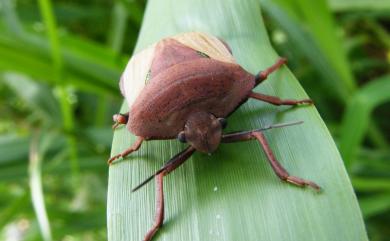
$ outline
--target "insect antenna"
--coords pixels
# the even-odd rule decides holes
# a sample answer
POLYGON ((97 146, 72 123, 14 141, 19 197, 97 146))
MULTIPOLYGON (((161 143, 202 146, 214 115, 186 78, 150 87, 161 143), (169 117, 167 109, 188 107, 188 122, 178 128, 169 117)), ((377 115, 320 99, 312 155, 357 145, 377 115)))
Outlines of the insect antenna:
POLYGON ((165 168, 166 167, 164 167, 160 169, 155 173, 146 179, 141 183, 130 191, 134 192, 136 191, 149 182, 157 175, 161 173, 165 168))
POLYGON ((193 154, 195 150, 192 146, 188 146, 188 147, 179 153, 177 154, 169 160, 157 171, 156 172, 141 183, 139 185, 132 189, 132 193, 136 191, 149 182, 156 176, 164 171, 166 175, 178 167, 182 164, 193 154))
POLYGON ((305 121, 296 121, 294 122, 288 122, 284 123, 274 124, 269 125, 262 128, 256 129, 260 131, 276 128, 286 127, 289 126, 302 124, 305 121))

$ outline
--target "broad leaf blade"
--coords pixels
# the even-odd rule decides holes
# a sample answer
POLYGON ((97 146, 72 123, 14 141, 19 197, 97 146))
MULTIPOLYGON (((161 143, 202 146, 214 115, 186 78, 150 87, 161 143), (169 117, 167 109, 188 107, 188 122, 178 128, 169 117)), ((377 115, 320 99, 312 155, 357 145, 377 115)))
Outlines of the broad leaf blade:
MULTIPOLYGON (((261 102, 250 100, 229 118, 229 130, 243 130, 257 128, 267 124, 302 120, 306 122, 302 125, 268 131, 266 135, 277 158, 291 173, 314 181, 323 187, 324 193, 318 194, 311 190, 305 190, 280 182, 272 171, 258 144, 254 142, 222 145, 212 156, 197 153, 180 168, 165 178, 165 194, 166 208, 165 223, 154 240, 325 240, 368 240, 356 198, 337 149, 327 129, 314 107, 300 107, 296 108, 276 107, 261 102)), ((262 20, 257 1, 196 1, 156 1, 149 2, 137 47, 137 52, 163 37, 182 32, 195 30, 208 32, 223 38, 232 46, 234 56, 243 67, 254 73, 272 64, 277 57, 269 42, 262 20)), ((144 144, 139 151, 111 166, 109 172, 108 207, 108 240, 141 240, 152 224, 155 210, 154 183, 150 184, 132 194, 131 189, 160 167, 165 161, 185 147, 176 141, 152 141, 144 144)), ((255 90, 257 91, 286 98, 306 98, 305 93, 291 73, 284 67, 255 90)), ((119 128, 114 135, 112 154, 116 154, 130 146, 136 139, 124 128, 119 128)), ((126 103, 120 111, 127 111, 126 103)))

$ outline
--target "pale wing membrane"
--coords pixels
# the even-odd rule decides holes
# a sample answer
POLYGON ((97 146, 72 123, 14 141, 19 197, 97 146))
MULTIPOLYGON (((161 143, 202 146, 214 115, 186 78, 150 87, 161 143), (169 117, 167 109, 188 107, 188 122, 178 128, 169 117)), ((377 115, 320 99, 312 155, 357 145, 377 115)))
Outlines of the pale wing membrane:
POLYGON ((210 58, 225 62, 232 63, 236 63, 232 55, 224 44, 217 38, 208 34, 199 32, 188 32, 190 33, 185 33, 174 36, 172 38, 189 47, 193 49, 201 52, 207 54, 210 58))
POLYGON ((153 45, 133 56, 128 63, 122 75, 121 80, 122 81, 121 86, 121 90, 125 97, 129 106, 130 107, 147 83, 148 79, 147 77, 152 63, 155 48, 156 44, 153 45))
MULTIPOLYGON (((156 43, 132 57, 128 63, 122 75, 120 85, 122 93, 126 99, 130 108, 135 100, 145 86, 148 80, 147 76, 152 64, 153 59, 156 46, 156 43)), ((228 48, 217 38, 206 33, 194 32, 188 32, 190 33, 185 33, 174 36, 172 38, 193 49, 201 52, 209 56, 210 58, 229 63, 236 63, 228 48)))

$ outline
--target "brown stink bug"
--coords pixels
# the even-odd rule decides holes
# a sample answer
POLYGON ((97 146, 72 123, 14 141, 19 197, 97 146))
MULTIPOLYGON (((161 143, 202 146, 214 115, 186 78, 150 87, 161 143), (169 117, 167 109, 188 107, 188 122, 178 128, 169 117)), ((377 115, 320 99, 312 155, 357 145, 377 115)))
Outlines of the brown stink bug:
MULTIPOLYGON (((282 58, 277 60, 275 64, 256 75, 252 75, 235 62, 230 49, 225 42, 213 36, 204 33, 190 32, 163 39, 131 58, 120 80, 120 89, 130 108, 128 113, 114 115, 115 127, 120 124, 126 124, 127 129, 138 137, 135 143, 123 152, 110 158, 108 164, 139 149, 144 140, 158 140, 178 138, 182 142, 188 143, 188 147, 168 161, 164 166, 134 189, 135 191, 152 179, 156 179, 157 214, 154 225, 146 235, 144 241, 150 240, 162 224, 164 215, 163 177, 181 165, 196 151, 207 153, 213 153, 221 143, 226 143, 257 139, 266 155, 271 166, 278 177, 285 181, 301 187, 309 186, 319 191, 320 187, 315 183, 289 174, 275 158, 261 129, 240 132, 226 133, 222 131, 226 124, 226 118, 247 100, 251 98, 277 105, 288 105, 309 104, 313 102, 309 99, 299 100, 283 99, 251 91, 287 61, 282 58)), ((283 124, 267 127, 269 128, 290 125, 283 124)))

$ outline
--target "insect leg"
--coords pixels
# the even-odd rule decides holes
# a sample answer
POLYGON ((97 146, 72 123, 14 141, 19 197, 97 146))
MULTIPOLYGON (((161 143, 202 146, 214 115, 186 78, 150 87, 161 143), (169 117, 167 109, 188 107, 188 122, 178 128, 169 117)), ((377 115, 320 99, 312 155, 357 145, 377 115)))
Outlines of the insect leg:
POLYGON ((254 131, 250 132, 246 131, 245 132, 241 132, 224 135, 223 134, 221 142, 227 143, 232 142, 243 141, 257 139, 265 153, 268 160, 272 168, 277 176, 282 180, 301 187, 309 186, 313 188, 318 191, 321 189, 318 185, 311 181, 300 178, 301 177, 291 176, 285 169, 277 160, 274 155, 264 135, 261 131, 254 131))
POLYGON ((163 222, 164 216, 164 206, 163 183, 163 177, 169 173, 174 170, 182 164, 195 152, 195 148, 194 149, 191 145, 165 163, 163 167, 132 190, 133 192, 137 190, 150 181, 151 179, 156 178, 156 213, 155 220, 153 225, 150 229, 145 236, 144 241, 150 241, 157 231, 161 226, 163 222))
POLYGON ((262 94, 251 91, 248 96, 250 98, 252 98, 266 102, 267 102, 274 105, 292 105, 307 104, 311 104, 314 102, 310 99, 297 100, 289 99, 280 99, 279 97, 262 94))
POLYGON ((144 238, 144 241, 148 241, 152 239, 152 238, 160 227, 162 226, 164 218, 164 203, 163 182, 163 178, 166 173, 164 172, 159 173, 161 174, 157 174, 155 178, 156 182, 156 213, 154 223, 153 225, 147 233, 144 238))
POLYGON ((269 75, 278 69, 284 64, 288 61, 287 60, 286 58, 279 58, 274 64, 265 70, 263 71, 261 71, 255 76, 256 86, 262 82, 267 79, 268 75, 269 75))
POLYGON ((301 178, 293 176, 290 176, 290 175, 277 160, 269 146, 268 142, 265 137, 263 133, 259 132, 255 132, 251 134, 260 142, 260 143, 266 155, 269 162, 270 162, 271 166, 276 174, 277 174, 279 178, 283 180, 298 186, 304 187, 305 186, 309 186, 317 190, 320 190, 320 187, 318 185, 311 181, 305 180, 301 178))
POLYGON ((144 138, 142 137, 138 137, 134 144, 130 147, 121 153, 110 158, 107 162, 109 165, 115 160, 121 157, 124 157, 133 152, 138 150, 142 144, 142 143, 144 140, 144 138))

